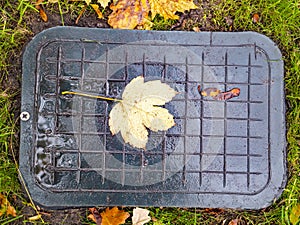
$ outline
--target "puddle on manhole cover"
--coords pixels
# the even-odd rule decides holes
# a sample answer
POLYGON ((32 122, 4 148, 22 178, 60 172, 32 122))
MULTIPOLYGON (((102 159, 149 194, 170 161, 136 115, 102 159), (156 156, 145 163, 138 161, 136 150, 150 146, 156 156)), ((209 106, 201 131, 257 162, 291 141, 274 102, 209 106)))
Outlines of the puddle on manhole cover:
POLYGON ((251 32, 237 33, 208 33, 136 31, 59 27, 40 32, 28 45, 23 55, 23 71, 20 168, 33 198, 37 203, 46 207, 62 207, 104 205, 129 205, 152 206, 251 208, 255 209, 265 207, 281 194, 286 180, 285 157, 285 122, 283 80, 283 65, 280 52, 271 40, 259 34, 251 32), (176 125, 166 131, 154 132, 150 130, 146 150, 137 149, 124 142, 120 134, 112 135, 108 125, 109 111, 117 103, 75 95, 62 95, 63 91, 79 92, 116 98, 120 98, 126 85, 134 78, 144 75, 145 81, 160 80, 176 90, 178 94, 164 106, 174 117, 176 125), (221 100, 226 93, 230 98, 221 100), (239 90, 233 96, 229 93, 239 90))

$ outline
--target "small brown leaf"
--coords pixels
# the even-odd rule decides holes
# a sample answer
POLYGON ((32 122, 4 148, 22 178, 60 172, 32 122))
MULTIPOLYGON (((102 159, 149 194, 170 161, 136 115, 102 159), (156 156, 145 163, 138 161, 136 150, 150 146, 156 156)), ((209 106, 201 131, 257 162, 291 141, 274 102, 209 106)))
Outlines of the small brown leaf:
POLYGON ((255 13, 254 15, 253 13, 252 19, 253 23, 258 23, 260 19, 260 18, 259 14, 255 13))
POLYGON ((219 89, 215 88, 205 88, 202 92, 201 90, 201 95, 204 96, 206 96, 215 97, 221 93, 221 91, 219 89))
POLYGON ((238 88, 234 88, 229 91, 220 93, 216 96, 215 95, 214 99, 219 100, 228 100, 234 97, 238 97, 240 94, 240 89, 238 88))
POLYGON ((111 208, 113 209, 106 208, 105 211, 100 214, 102 218, 102 224, 100 225, 117 225, 124 224, 126 220, 130 215, 129 213, 124 211, 125 210, 120 210, 116 207, 111 208))
POLYGON ((46 22, 48 21, 48 18, 46 13, 43 8, 42 4, 43 0, 38 0, 36 3, 36 4, 35 8, 39 10, 39 13, 43 21, 46 22))
POLYGON ((240 221, 240 219, 235 219, 231 220, 228 224, 229 225, 238 225, 238 224, 240 221))
POLYGON ((98 225, 101 225, 102 221, 102 217, 101 216, 96 208, 89 208, 89 211, 93 214, 89 214, 87 218, 93 221, 98 225))

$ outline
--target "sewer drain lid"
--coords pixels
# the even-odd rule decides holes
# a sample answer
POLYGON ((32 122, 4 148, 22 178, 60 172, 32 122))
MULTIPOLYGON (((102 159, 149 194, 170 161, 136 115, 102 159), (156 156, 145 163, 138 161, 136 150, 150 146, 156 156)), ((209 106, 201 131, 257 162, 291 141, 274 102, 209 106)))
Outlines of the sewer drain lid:
POLYGON ((131 31, 64 27, 57 27, 38 34, 28 45, 23 56, 23 69, 20 168, 33 200, 46 207, 72 207, 76 206, 113 205, 250 208, 256 209, 267 206, 282 193, 286 179, 285 156, 285 120, 283 82, 283 64, 280 52, 273 42, 264 36, 253 32, 236 33, 131 31), (108 125, 108 114, 115 103, 106 101, 72 95, 62 95, 62 91, 74 91, 120 98, 125 86, 135 77, 144 75, 146 81, 159 79, 179 92, 175 98, 164 106, 175 116, 176 125, 165 132, 149 132, 149 139, 145 151, 133 148, 124 142, 120 135, 111 136, 108 125), (198 85, 203 89, 212 88, 227 91, 233 88, 240 88, 240 95, 225 101, 199 95, 198 85))

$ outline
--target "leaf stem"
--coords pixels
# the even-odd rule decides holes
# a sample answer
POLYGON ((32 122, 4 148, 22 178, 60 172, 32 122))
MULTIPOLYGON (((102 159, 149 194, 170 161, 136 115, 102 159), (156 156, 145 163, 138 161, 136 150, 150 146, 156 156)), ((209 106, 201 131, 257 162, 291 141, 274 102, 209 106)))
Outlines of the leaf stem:
POLYGON ((85 97, 100 99, 104 100, 115 101, 120 102, 123 100, 119 99, 106 97, 102 96, 94 95, 84 93, 76 92, 68 91, 64 91, 63 90, 62 95, 70 94, 77 95, 85 97))

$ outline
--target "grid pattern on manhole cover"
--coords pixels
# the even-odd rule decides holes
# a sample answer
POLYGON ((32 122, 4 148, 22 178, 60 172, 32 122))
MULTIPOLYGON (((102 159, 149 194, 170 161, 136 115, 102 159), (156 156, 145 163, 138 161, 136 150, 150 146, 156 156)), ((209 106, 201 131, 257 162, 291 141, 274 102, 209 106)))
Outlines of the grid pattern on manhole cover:
POLYGON ((272 159, 270 150, 271 142, 271 85, 273 81, 270 63, 270 57, 266 51, 254 43, 246 43, 242 45, 213 45, 211 39, 207 44, 192 45, 147 39, 133 42, 110 40, 91 41, 78 38, 49 39, 37 49, 36 66, 36 82, 34 98, 33 138, 32 163, 34 182, 41 188, 56 193, 76 193, 89 192, 103 194, 112 192, 125 194, 140 193, 195 194, 197 195, 216 194, 238 196, 248 196, 260 194, 272 181, 272 159), (165 132, 150 132, 146 150, 135 149, 124 143, 121 135, 111 135, 108 125, 108 114, 115 103, 107 101, 60 94, 64 91, 75 91, 118 98, 120 98, 125 86, 135 77, 144 75, 146 81, 158 79, 168 84, 179 93, 174 99, 165 106, 174 116, 176 125, 165 132), (213 87, 225 91, 236 87, 240 88, 240 96, 226 101, 220 101, 201 96, 198 91, 199 84, 201 88, 213 87))

